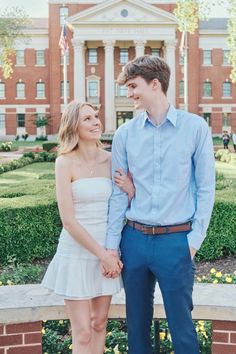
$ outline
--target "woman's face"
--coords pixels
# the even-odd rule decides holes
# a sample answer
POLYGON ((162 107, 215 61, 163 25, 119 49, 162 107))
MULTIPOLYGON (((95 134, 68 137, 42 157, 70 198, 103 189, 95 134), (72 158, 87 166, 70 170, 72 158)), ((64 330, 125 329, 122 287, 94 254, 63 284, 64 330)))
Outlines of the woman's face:
POLYGON ((85 140, 90 141, 94 140, 96 141, 101 138, 102 129, 102 125, 98 115, 98 111, 95 111, 92 107, 85 105, 80 109, 79 118, 79 136, 80 140, 85 140))

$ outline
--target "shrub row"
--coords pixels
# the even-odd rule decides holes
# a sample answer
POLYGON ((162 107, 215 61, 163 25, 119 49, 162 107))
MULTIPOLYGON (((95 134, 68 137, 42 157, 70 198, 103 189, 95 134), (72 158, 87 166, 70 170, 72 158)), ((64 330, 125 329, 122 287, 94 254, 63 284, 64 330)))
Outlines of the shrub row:
POLYGON ((24 154, 21 158, 7 162, 9 163, 0 164, 0 174, 14 170, 28 165, 32 163, 39 162, 43 162, 47 161, 48 162, 52 162, 56 160, 57 154, 56 152, 50 153, 46 152, 42 152, 38 153, 29 152, 24 154))
POLYGON ((10 259, 14 258, 17 263, 31 262, 32 260, 39 259, 43 259, 52 256, 55 251, 59 234, 60 233, 61 225, 56 202, 52 202, 47 205, 39 205, 27 207, 9 208, 0 209, 0 264, 3 265, 8 263, 10 259))

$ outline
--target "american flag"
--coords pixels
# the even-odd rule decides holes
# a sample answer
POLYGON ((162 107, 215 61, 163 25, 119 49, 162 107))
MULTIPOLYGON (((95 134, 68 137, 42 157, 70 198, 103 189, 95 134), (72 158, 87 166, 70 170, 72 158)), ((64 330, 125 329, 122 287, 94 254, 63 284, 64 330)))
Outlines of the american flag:
POLYGON ((59 42, 59 47, 61 48, 61 52, 63 56, 65 55, 68 49, 68 45, 67 32, 67 26, 65 23, 62 28, 60 37, 59 42))

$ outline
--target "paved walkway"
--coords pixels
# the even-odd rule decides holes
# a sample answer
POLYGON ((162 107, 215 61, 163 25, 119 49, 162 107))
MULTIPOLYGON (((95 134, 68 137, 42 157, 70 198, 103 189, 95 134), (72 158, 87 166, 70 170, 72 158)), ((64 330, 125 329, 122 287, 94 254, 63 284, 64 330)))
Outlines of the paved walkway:
POLYGON ((13 160, 18 159, 23 156, 23 153, 20 151, 6 152, 0 151, 0 164, 3 164, 9 162, 13 160))

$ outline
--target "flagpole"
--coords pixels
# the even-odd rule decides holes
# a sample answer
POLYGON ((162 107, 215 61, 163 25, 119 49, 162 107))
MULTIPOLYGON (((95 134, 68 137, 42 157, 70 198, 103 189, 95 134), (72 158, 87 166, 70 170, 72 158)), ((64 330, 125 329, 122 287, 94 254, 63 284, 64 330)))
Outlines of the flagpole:
POLYGON ((185 36, 184 40, 185 44, 184 53, 184 110, 187 111, 188 111, 188 38, 187 31, 186 30, 184 36, 185 36))
POLYGON ((67 65, 66 58, 67 60, 66 55, 67 51, 65 51, 63 57, 63 77, 64 93, 64 105, 66 109, 66 107, 68 102, 67 97, 67 65))

